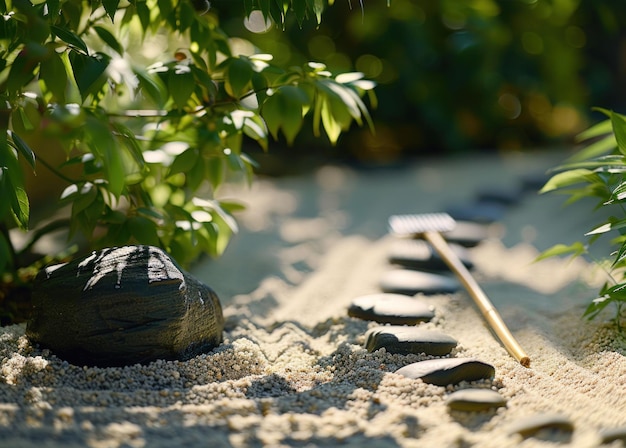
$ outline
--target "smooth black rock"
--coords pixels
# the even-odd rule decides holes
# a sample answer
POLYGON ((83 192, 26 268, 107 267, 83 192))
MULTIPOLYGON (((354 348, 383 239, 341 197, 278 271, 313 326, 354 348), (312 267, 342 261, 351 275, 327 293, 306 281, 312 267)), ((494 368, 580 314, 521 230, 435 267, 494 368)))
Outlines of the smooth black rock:
POLYGON ((472 412, 479 412, 499 407, 506 406, 506 399, 496 391, 489 389, 470 388, 456 391, 449 395, 446 400, 446 404, 450 409, 454 410, 472 412))
POLYGON ((512 187, 493 187, 481 189, 477 193, 478 203, 494 203, 509 206, 515 205, 521 200, 523 193, 522 188, 512 187))
POLYGON ((388 294, 382 293, 361 296, 353 299, 348 311, 349 316, 371 321, 400 325, 413 325, 423 322, 430 321, 434 316, 433 306, 422 300, 398 294, 388 294))
POLYGON ((27 325, 26 334, 32 341, 50 349, 61 358, 78 365, 117 366, 148 362, 157 359, 187 359, 210 350, 221 343, 224 321, 219 299, 213 290, 182 270, 171 257, 159 248, 148 246, 126 246, 95 251, 87 257, 63 264, 50 266, 42 270, 35 279, 32 297, 34 309, 32 320, 27 325))
POLYGON ((506 207, 499 203, 487 202, 478 202, 473 204, 454 206, 448 208, 446 212, 456 220, 473 222, 483 224, 490 224, 500 220, 503 218, 506 211, 506 207))
POLYGON ((626 445, 626 425, 624 426, 609 429, 605 429, 600 432, 601 444, 608 444, 617 441, 622 441, 623 444, 626 445))
POLYGON ((434 359, 413 363, 398 369, 395 373, 414 379, 420 379, 426 383, 443 386, 459 383, 463 381, 473 381, 493 378, 495 374, 495 368, 490 364, 470 358, 443 358, 441 359, 434 359))
POLYGON ((444 234, 445 239, 450 243, 455 243, 465 247, 473 247, 489 237, 488 228, 486 225, 473 222, 463 221, 456 221, 456 225, 454 229, 444 234))
POLYGON ((387 352, 395 354, 421 354, 423 353, 435 356, 441 356, 449 354, 457 345, 457 341, 449 335, 433 330, 428 330, 413 326, 381 326, 369 330, 366 334, 365 348, 370 352, 385 348, 387 352))
MULTIPOLYGON (((389 262, 409 269, 439 271, 443 270, 447 271, 449 268, 430 244, 423 240, 415 239, 404 239, 395 242, 392 246, 388 258, 389 262)), ((474 267, 467 250, 462 246, 455 244, 450 244, 451 248, 469 270, 474 267)))
POLYGON ((509 433, 513 434, 516 433, 521 435, 525 438, 534 436, 541 431, 547 430, 552 432, 571 433, 574 429, 573 423, 565 416, 558 414, 538 414, 519 420, 509 428, 509 433))
POLYGON ((456 279, 450 276, 405 269, 395 269, 384 273, 381 277, 380 282, 380 287, 384 292, 410 295, 414 295, 420 293, 428 295, 454 293, 460 289, 460 284, 456 279))

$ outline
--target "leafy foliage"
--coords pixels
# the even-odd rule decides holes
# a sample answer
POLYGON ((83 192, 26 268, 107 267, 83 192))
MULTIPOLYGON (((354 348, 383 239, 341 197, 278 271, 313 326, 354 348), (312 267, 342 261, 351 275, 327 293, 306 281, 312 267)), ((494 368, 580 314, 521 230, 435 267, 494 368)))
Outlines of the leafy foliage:
MULTIPOLYGON (((57 206, 70 209, 69 236, 83 235, 92 248, 133 243, 160 245, 185 265, 202 253, 221 255, 237 226, 232 214, 242 207, 238 203, 216 198, 221 184, 228 179, 251 181, 255 162, 244 152, 250 141, 267 150, 270 138, 282 134, 290 143, 301 130, 305 115, 311 115, 316 135, 326 134, 333 145, 352 122, 371 125, 371 118, 362 97, 375 86, 357 73, 334 76, 323 64, 307 62, 297 67, 285 68, 272 64, 273 56, 256 50, 248 54, 233 53, 230 37, 220 28, 220 19, 206 1, 142 0, 118 1, 54 0, 48 1, 0 0, 0 225, 0 273, 18 270, 21 257, 8 233, 14 226, 25 231, 31 227, 29 195, 25 174, 50 170, 65 184, 57 206), (54 163, 54 152, 62 153, 61 163, 54 163)), ((258 11, 282 25, 291 14, 301 23, 307 19, 319 23, 328 2, 320 0, 244 0, 245 15, 258 11)), ((35 231, 25 251, 45 232, 35 231)))
POLYGON ((569 195, 567 202, 572 203, 583 198, 592 197, 597 198, 597 208, 611 209, 611 216, 605 221, 600 223, 586 233, 587 240, 575 242, 570 246, 559 244, 544 252, 539 259, 557 255, 569 254, 575 257, 589 254, 588 247, 602 236, 613 236, 612 243, 617 249, 610 254, 611 263, 608 272, 609 279, 601 289, 597 298, 592 301, 585 312, 585 317, 594 318, 609 305, 616 305, 616 321, 619 327, 626 305, 626 180, 624 179, 626 171, 626 116, 604 109, 597 109, 609 117, 581 134, 580 139, 592 142, 564 164, 554 169, 556 172, 541 190, 542 193, 558 191, 569 195))
MULTIPOLYGON (((287 17, 288 28, 284 32, 278 27, 262 32, 245 29, 240 20, 224 21, 224 29, 239 33, 254 44, 276 53, 294 65, 311 58, 343 70, 363 72, 380 85, 375 89, 380 102, 375 115, 376 136, 356 127, 342 137, 341 156, 370 161, 388 161, 403 155, 428 152, 436 153, 501 148, 522 149, 568 142, 587 125, 589 104, 606 104, 614 108, 624 103, 623 80, 616 56, 623 45, 623 33, 619 33, 619 24, 626 23, 626 8, 620 8, 611 0, 583 2, 577 0, 549 1, 506 0, 426 1, 402 0, 366 2, 364 9, 358 2, 343 0, 325 12, 320 26, 312 20, 299 25, 294 15, 287 17)), ((219 7, 230 11, 239 9, 238 2, 223 2, 219 7)), ((298 144, 319 146, 319 142, 307 142, 305 133, 299 137, 298 144)))

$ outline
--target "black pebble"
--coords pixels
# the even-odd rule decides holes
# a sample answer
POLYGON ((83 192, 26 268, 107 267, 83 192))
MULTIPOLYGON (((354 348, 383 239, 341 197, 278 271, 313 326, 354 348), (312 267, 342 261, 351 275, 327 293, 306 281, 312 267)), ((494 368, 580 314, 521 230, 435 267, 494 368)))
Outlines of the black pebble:
POLYGON ((380 280, 380 287, 384 292, 410 295, 414 295, 420 293, 429 295, 454 293, 460 289, 460 285, 456 279, 450 276, 405 269, 394 269, 383 274, 380 280))
POLYGON ((353 299, 348 311, 349 316, 365 320, 398 325, 413 325, 423 322, 430 321, 434 316, 433 307, 425 301, 416 298, 412 298, 405 295, 380 293, 361 296, 353 299))
POLYGON ((384 347, 387 352, 395 354, 421 354, 423 353, 435 356, 441 356, 449 354, 457 345, 457 341, 447 334, 437 331, 425 329, 413 326, 383 326, 370 329, 366 334, 365 348, 371 353, 384 347))
POLYGON ((443 386, 459 383, 463 381, 474 381, 493 378, 495 374, 495 369, 492 365, 470 358, 443 358, 441 359, 434 359, 413 363, 398 369, 395 373, 414 379, 420 379, 426 383, 443 386))
MULTIPOLYGON (((448 270, 448 267, 435 250, 426 241, 417 239, 398 240, 391 248, 388 258, 389 262, 409 269, 438 271, 443 270, 448 270)), ((473 268, 473 263, 470 258, 468 251, 462 246, 455 244, 450 244, 450 247, 468 269, 473 268)))

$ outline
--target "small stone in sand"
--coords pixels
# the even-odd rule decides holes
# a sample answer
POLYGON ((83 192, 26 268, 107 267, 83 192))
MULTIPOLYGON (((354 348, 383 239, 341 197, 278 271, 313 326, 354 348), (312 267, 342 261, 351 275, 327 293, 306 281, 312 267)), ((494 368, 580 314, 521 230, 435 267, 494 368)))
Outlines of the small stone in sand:
POLYGON ((560 414, 537 414, 520 420, 509 428, 509 433, 513 434, 516 433, 521 435, 525 438, 534 436, 543 431, 549 431, 550 436, 559 435, 563 435, 568 436, 574 429, 574 425, 567 417, 560 414))
MULTIPOLYGON (((417 239, 410 239, 397 241, 392 247, 388 256, 389 262, 409 269, 424 270, 448 270, 448 267, 435 250, 426 241, 417 239)), ((451 244, 450 247, 468 269, 472 268, 473 264, 466 249, 456 244, 451 244)))
POLYGON ((365 347, 370 353, 384 347, 387 352, 395 354, 419 354, 423 353, 436 356, 440 356, 448 354, 456 347, 457 341, 450 336, 441 332, 410 326, 383 326, 370 329, 366 334, 366 338, 365 347))
POLYGON ((449 408, 453 410, 464 411, 482 411, 498 407, 506 406, 506 399, 496 391, 489 389, 483 389, 471 388, 457 391, 449 395, 446 400, 446 403, 449 408))
POLYGON ((506 209, 503 205, 489 202, 478 202, 473 204, 454 206, 450 207, 446 210, 455 220, 466 221, 483 224, 490 224, 500 220, 504 217, 506 209))
POLYGON ((414 379, 421 379, 426 383, 443 386, 460 383, 462 381, 473 381, 493 378, 495 374, 495 368, 491 365, 475 359, 467 358, 445 358, 441 359, 434 359, 413 363, 398 369, 395 373, 414 379))
POLYGON ((405 295, 381 293, 361 296, 354 298, 348 310, 349 316, 381 323, 386 323, 398 325, 413 325, 423 322, 429 322, 434 316, 433 306, 423 300, 409 297, 405 295))
POLYGON ((621 441, 626 447, 626 425, 620 427, 602 430, 600 433, 601 443, 604 444, 608 444, 617 441, 621 441))
POLYGON ((414 295, 418 293, 429 294, 443 294, 454 293, 460 289, 460 285, 453 277, 444 275, 404 269, 394 269, 383 274, 380 280, 380 287, 384 292, 410 295, 414 295))
POLYGON ((505 187, 493 186, 495 187, 481 189, 477 193, 477 198, 480 203, 495 203, 503 205, 514 205, 520 201, 523 193, 522 189, 518 187, 505 187))
POLYGON ((444 236, 447 241, 451 243, 456 243, 465 247, 473 247, 489 237, 488 228, 486 225, 473 222, 457 220, 456 225, 451 231, 445 233, 444 236))

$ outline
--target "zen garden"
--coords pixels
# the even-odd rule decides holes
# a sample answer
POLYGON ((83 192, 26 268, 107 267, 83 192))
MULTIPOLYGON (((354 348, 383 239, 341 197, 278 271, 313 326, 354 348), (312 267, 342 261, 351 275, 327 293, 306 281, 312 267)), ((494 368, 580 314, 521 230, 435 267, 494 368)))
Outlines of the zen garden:
POLYGON ((336 447, 623 447, 626 441, 626 10, 614 1, 547 0, 0 0, 0 447, 336 447))

